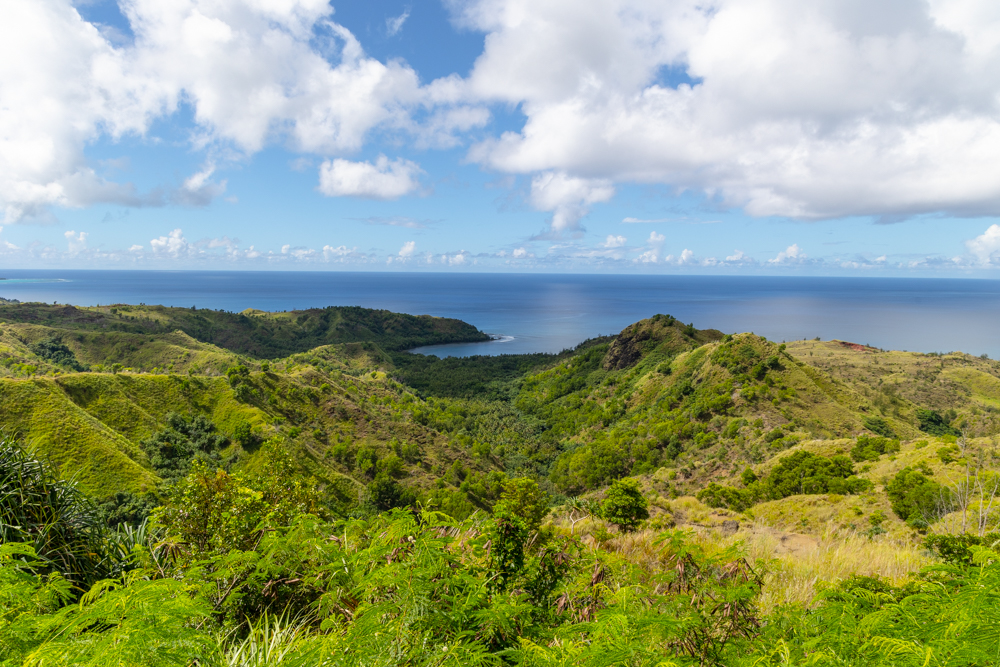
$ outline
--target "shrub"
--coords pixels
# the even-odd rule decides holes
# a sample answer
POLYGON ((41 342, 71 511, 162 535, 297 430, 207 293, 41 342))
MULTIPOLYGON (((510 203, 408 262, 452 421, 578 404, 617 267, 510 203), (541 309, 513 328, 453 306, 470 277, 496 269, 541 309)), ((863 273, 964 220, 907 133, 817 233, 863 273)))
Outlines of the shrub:
POLYGON ((947 500, 948 490, 918 470, 910 467, 904 467, 886 486, 886 491, 895 514, 904 521, 919 518, 928 523, 932 523, 937 517, 937 510, 940 504, 947 500))
POLYGON ((416 502, 415 494, 387 474, 380 473, 368 484, 367 489, 370 500, 379 511, 386 511, 396 508, 411 506, 416 502))
POLYGON ((626 478, 614 481, 608 489, 604 500, 601 506, 601 514, 603 518, 615 525, 624 532, 633 532, 642 521, 649 518, 648 503, 641 491, 638 482, 633 479, 626 478))
POLYGON ((952 535, 941 534, 927 536, 924 540, 924 546, 933 552, 946 562, 954 565, 969 566, 973 564, 973 553, 970 547, 983 546, 995 549, 997 544, 1000 540, 1000 533, 995 532, 980 536, 970 534, 952 535))
POLYGON ((898 437, 885 419, 875 416, 868 416, 863 419, 862 423, 865 428, 874 433, 885 438, 894 439, 898 437))
POLYGON ((149 438, 141 441, 140 445, 146 453, 154 470, 166 481, 175 480, 187 474, 193 460, 198 458, 216 465, 220 462, 219 452, 226 444, 226 438, 216 432, 215 424, 200 415, 188 420, 177 413, 169 413, 166 417, 166 427, 155 433, 149 438))
POLYGON ((0 544, 22 542, 30 545, 43 566, 37 569, 42 572, 59 573, 75 585, 86 587, 100 579, 112 575, 113 564, 107 552, 107 534, 96 505, 71 482, 60 480, 48 464, 30 455, 12 437, 4 436, 0 438, 0 544))
POLYGON ((60 365, 72 370, 80 372, 88 370, 88 367, 80 363, 76 358, 73 352, 60 340, 56 337, 41 341, 31 346, 31 351, 38 356, 52 363, 60 365))
POLYGON ((920 430, 931 435, 940 436, 952 435, 957 437, 961 435, 960 431, 950 426, 940 414, 935 411, 924 409, 917 409, 916 414, 918 421, 918 426, 920 430))
POLYGON ((846 456, 823 457, 804 451, 799 451, 781 459, 768 475, 764 482, 764 496, 774 500, 798 494, 811 494, 834 493, 843 495, 860 493, 871 488, 871 482, 855 477, 852 461, 846 456))
POLYGON ((876 461, 881 455, 886 454, 895 453, 900 450, 900 444, 898 440, 875 436, 867 436, 863 435, 858 437, 856 444, 851 450, 850 454, 852 459, 857 462, 866 461, 876 461))
POLYGON ((500 500, 494 507, 494 515, 507 515, 520 517, 529 531, 537 530, 548 510, 549 498, 548 494, 541 490, 536 482, 530 478, 522 477, 507 480, 504 484, 500 500))

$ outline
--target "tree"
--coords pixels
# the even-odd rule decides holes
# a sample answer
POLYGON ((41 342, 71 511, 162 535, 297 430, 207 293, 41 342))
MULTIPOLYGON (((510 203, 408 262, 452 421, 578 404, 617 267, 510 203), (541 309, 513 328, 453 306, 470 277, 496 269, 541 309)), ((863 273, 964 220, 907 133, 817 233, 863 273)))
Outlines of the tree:
POLYGON ((387 511, 391 509, 412 505, 416 500, 414 493, 403 486, 386 473, 379 473, 372 482, 368 484, 367 488, 370 500, 380 511, 387 511))
POLYGON ((930 523, 935 514, 941 498, 942 490, 941 486, 918 470, 910 467, 904 467, 886 486, 886 491, 889 497, 892 508, 899 518, 905 521, 913 521, 920 520, 930 523))
POLYGON ((601 506, 601 512, 604 519, 615 525, 623 532, 633 532, 642 521, 649 518, 648 503, 636 480, 629 478, 614 481, 606 492, 606 496, 601 506))
POLYGON ((537 530, 548 510, 548 494, 541 490, 535 481, 526 477, 507 480, 502 491, 500 501, 494 506, 494 514, 505 513, 512 516, 520 517, 529 531, 537 530))

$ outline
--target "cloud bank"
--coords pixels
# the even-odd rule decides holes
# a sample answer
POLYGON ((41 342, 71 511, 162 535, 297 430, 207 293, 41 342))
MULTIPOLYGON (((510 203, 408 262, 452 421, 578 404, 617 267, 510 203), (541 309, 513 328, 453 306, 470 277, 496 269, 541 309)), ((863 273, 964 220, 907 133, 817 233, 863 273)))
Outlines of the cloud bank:
MULTIPOLYGON (((82 19, 69 0, 5 0, 0 6, 0 200, 7 223, 44 214, 48 206, 82 207, 105 201, 125 205, 203 205, 224 194, 226 181, 213 181, 213 160, 172 191, 144 193, 101 176, 86 159, 85 147, 103 137, 145 136, 156 121, 188 108, 193 119, 192 146, 210 157, 223 149, 247 157, 271 145, 321 157, 319 192, 327 195, 393 199, 417 192, 420 169, 414 162, 381 156, 373 163, 347 159, 381 136, 391 134, 396 144, 435 150, 472 142, 468 157, 489 170, 530 177, 529 204, 550 215, 548 235, 553 239, 574 237, 593 206, 613 198, 618 183, 646 183, 701 194, 719 206, 739 208, 755 216, 784 216, 806 220, 862 215, 890 219, 930 213, 965 216, 1000 215, 1000 5, 990 0, 886 0, 875 4, 858 0, 456 0, 448 3, 459 26, 485 34, 484 50, 467 76, 454 74, 425 84, 404 60, 382 62, 367 55, 358 39, 338 22, 328 0, 120 0, 135 39, 111 41, 99 27, 82 19), (524 123, 512 131, 490 133, 491 108, 519 109, 524 123)), ((386 21, 386 34, 398 34, 408 16, 408 11, 386 21)))

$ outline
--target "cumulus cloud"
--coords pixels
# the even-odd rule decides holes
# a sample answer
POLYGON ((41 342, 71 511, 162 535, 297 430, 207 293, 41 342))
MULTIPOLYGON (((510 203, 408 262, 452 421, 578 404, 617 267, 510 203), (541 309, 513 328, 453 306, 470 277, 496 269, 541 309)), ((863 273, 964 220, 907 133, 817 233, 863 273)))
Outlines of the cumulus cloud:
POLYGON ((757 216, 774 215, 811 219, 853 215, 906 215, 941 211, 964 215, 1000 213, 1000 182, 995 178, 1000 156, 1000 14, 989 0, 866 3, 832 0, 804 3, 793 0, 596 0, 583 4, 566 0, 478 0, 460 5, 458 18, 464 25, 487 33, 484 50, 467 82, 478 97, 520 106, 527 118, 522 129, 479 143, 469 155, 483 164, 510 173, 557 172, 616 182, 662 183, 678 189, 692 189, 757 216), (682 72, 681 83, 663 78, 663 71, 682 72))
POLYGON ((154 255, 162 257, 179 258, 191 255, 196 252, 195 248, 184 238, 182 230, 179 227, 170 232, 165 236, 161 236, 150 241, 150 246, 154 255))
POLYGON ((624 246, 627 240, 626 237, 619 235, 608 235, 605 240, 600 246, 607 249, 618 248, 624 246))
MULTIPOLYGON (((646 242, 648 249, 642 253, 632 261, 638 263, 655 263, 659 262, 662 255, 663 247, 666 239, 665 235, 652 231, 646 242)), ((669 261, 672 257, 668 256, 665 261, 669 261)))
POLYGON ((800 263, 807 258, 806 257, 796 243, 779 252, 775 258, 767 260, 769 264, 787 264, 800 263))
POLYGON ((588 213, 590 204, 608 201, 614 195, 615 191, 611 183, 604 179, 587 179, 570 176, 562 172, 547 172, 534 177, 531 184, 531 203, 539 210, 552 212, 551 231, 557 235, 567 232, 575 232, 580 231, 579 221, 588 213))
POLYGON ((519 259, 524 258, 529 256, 527 249, 523 247, 520 247, 513 250, 512 255, 515 259, 519 259))
POLYGON ((398 254, 399 257, 404 258, 412 256, 415 250, 416 241, 406 241, 403 245, 399 251, 398 254))
POLYGON ((970 240, 966 241, 966 246, 977 264, 983 265, 1000 264, 1000 225, 994 223, 982 234, 970 240))
POLYGON ((75 231, 71 230, 64 233, 64 235, 68 242, 68 249, 71 254, 75 254, 83 251, 87 249, 86 241, 88 234, 81 231, 78 235, 75 231))
POLYGON ((271 142, 283 143, 294 150, 324 154, 358 150, 373 127, 412 127, 407 109, 423 97, 416 72, 400 61, 381 62, 366 55, 354 35, 331 20, 334 8, 325 0, 288 0, 281 2, 240 2, 233 0, 191 0, 165 3, 158 0, 123 0, 119 3, 136 39, 122 43, 81 18, 70 0, 7 0, 0 4, 0 137, 0 205, 8 222, 43 214, 47 205, 83 206, 102 201, 135 206, 169 203, 198 204, 219 193, 226 185, 210 183, 211 167, 170 197, 137 195, 132 185, 106 182, 86 163, 84 146, 101 136, 144 135, 154 120, 174 113, 183 101, 193 109, 195 148, 223 143, 249 155, 271 142))
POLYGON ((415 191, 419 188, 418 178, 422 171, 416 163, 401 158, 391 161, 384 155, 380 155, 374 164, 367 162, 355 162, 343 159, 335 159, 324 162, 320 168, 320 176, 319 191, 328 196, 351 196, 385 200, 398 198, 415 191))

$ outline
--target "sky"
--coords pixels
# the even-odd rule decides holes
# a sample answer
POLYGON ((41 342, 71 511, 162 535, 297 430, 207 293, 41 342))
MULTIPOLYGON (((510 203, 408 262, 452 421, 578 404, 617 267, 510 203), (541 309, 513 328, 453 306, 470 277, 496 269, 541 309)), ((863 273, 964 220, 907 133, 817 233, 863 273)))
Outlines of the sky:
POLYGON ((630 0, 119 0, 2 0, 0 9, 0 268, 484 271, 1000 277, 1000 4, 993 0, 630 0))

